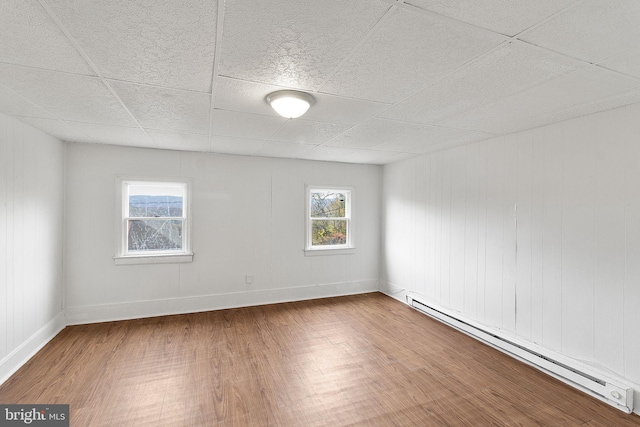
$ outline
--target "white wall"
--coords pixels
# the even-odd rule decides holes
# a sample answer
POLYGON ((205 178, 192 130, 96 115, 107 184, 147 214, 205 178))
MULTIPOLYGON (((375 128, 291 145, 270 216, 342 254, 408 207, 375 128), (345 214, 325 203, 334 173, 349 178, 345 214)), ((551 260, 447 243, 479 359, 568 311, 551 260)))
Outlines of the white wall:
POLYGON ((467 318, 573 358, 581 359, 614 372, 636 384, 640 383, 640 112, 639 104, 523 132, 384 166, 383 225, 384 264, 381 279, 384 289, 399 294, 409 291, 423 295, 436 304, 457 311, 467 318))
POLYGON ((64 317, 62 313, 62 280, 64 157, 63 143, 13 118, 0 114, 0 384, 7 378, 38 349, 64 327, 64 317))
POLYGON ((65 309, 70 323, 77 323, 231 307, 371 291, 378 290, 381 167, 376 166, 261 158, 80 144, 67 144, 66 238, 65 267, 66 290, 65 309), (115 180, 117 175, 193 177, 192 222, 194 262, 184 264, 114 265, 115 235, 115 180), (304 256, 305 214, 305 184, 354 186, 354 230, 357 249, 354 255, 304 256), (253 285, 245 284, 245 274, 254 274, 253 285))

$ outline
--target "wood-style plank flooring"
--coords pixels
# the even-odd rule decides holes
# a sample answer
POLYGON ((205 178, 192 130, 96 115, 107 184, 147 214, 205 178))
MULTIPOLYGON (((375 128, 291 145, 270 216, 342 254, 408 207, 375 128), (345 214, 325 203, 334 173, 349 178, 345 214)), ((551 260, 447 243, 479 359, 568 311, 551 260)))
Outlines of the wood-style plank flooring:
POLYGON ((625 414, 456 331, 380 293, 126 321, 67 327, 0 388, 0 403, 70 404, 71 426, 328 426, 359 425, 382 426, 640 426, 640 417, 625 414))

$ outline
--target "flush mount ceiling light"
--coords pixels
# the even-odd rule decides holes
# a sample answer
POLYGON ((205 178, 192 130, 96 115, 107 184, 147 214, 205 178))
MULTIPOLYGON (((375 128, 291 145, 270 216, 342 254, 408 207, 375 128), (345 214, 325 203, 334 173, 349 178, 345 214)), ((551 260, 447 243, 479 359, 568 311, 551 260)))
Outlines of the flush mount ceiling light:
POLYGON ((304 92, 292 90, 281 90, 268 94, 265 99, 278 114, 286 118, 296 118, 301 116, 316 102, 313 96, 304 92))

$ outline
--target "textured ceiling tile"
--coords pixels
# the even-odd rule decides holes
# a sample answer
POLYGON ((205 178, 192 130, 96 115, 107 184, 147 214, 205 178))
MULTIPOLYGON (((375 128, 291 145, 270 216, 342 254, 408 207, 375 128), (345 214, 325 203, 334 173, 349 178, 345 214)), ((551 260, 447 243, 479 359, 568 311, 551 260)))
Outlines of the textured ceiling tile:
POLYGON ((411 158, 416 157, 416 155, 411 153, 389 153, 388 155, 380 158, 373 161, 367 163, 373 164, 377 164, 381 165, 388 164, 404 160, 411 158))
POLYGON ((331 140, 326 143, 327 146, 354 148, 369 148, 384 143, 402 140, 410 135, 414 135, 420 131, 420 126, 412 124, 380 119, 372 119, 355 127, 331 140))
POLYGON ((555 122, 562 121, 599 112, 613 109, 632 104, 636 104, 640 103, 640 89, 622 93, 609 97, 590 101, 558 110, 533 117, 531 120, 535 126, 540 126, 549 124, 555 122))
POLYGON ((367 149, 363 149, 358 151, 351 154, 346 158, 349 162, 360 163, 367 163, 382 162, 387 159, 396 155, 398 153, 392 152, 371 150, 367 149))
POLYGON ((272 92, 285 89, 281 87, 242 80, 222 77, 217 77, 214 98, 214 105, 217 109, 280 117, 270 106, 265 100, 265 97, 272 92))
POLYGON ((310 90, 317 88, 384 14, 390 6, 382 2, 363 0, 341 1, 298 1, 278 0, 263 2, 240 0, 228 0, 225 4, 224 28, 220 64, 220 75, 276 85, 310 90))
POLYGON ((18 117, 18 119, 38 129, 63 141, 74 142, 87 142, 89 137, 76 129, 64 121, 53 119, 29 117, 18 117))
POLYGON ((141 0, 137 1, 123 0, 47 0, 52 10, 105 77, 121 80, 202 91, 210 91, 215 46, 217 1, 155 0, 141 0))
POLYGON ((0 62, 82 74, 93 74, 92 70, 65 35, 36 0, 1 0, 0 5, 0 62))
POLYGON ((442 122, 444 126, 458 127, 503 134, 531 128, 541 124, 537 116, 546 116, 551 123, 554 112, 572 108, 581 104, 588 103, 619 94, 638 85, 638 81, 598 67, 588 67, 558 78, 531 89, 503 99, 491 105, 476 109, 442 122))
POLYGON ((63 140, 235 154, 381 164, 566 119, 640 102, 640 2, 633 0, 482 0, 328 1, 314 2, 226 0, 221 40, 213 99, 209 93, 216 41, 217 1, 155 0, 0 0, 0 112, 8 113, 63 140), (288 121, 276 115, 264 101, 265 94, 288 87, 309 90, 317 102, 302 118, 288 121), (513 34, 525 28, 520 40, 496 33, 513 34), (91 58, 86 65, 74 42, 91 58), (93 64, 107 83, 91 73, 93 64))
POLYGON ((62 120, 124 126, 135 126, 136 124, 121 104, 108 89, 100 79, 93 77, 69 74, 44 70, 0 64, 0 80, 4 85, 62 120))
POLYGON ((425 128, 425 132, 432 132, 438 137, 433 137, 429 139, 429 145, 444 144, 455 145, 466 144, 492 138, 496 136, 496 134, 478 131, 469 131, 452 128, 440 127, 430 127, 425 128))
POLYGON ((576 0, 476 0, 472 1, 464 0, 407 0, 405 3, 462 21, 504 34, 512 36, 528 28, 570 5, 576 3, 576 0))
POLYGON ((182 132, 172 132, 150 129, 146 129, 146 132, 153 141, 155 147, 160 148, 174 150, 197 151, 209 151, 210 145, 208 135, 194 134, 182 132))
POLYGON ((18 116, 35 117, 54 119, 56 118, 38 106, 0 85, 0 112, 10 115, 18 116))
POLYGON ((468 143, 490 138, 496 135, 490 133, 443 127, 435 126, 427 126, 420 128, 408 138, 400 139, 396 141, 390 141, 374 146, 376 150, 416 153, 420 154, 432 151, 432 146, 445 144, 450 145, 468 143))
MULTIPOLYGON (((219 77, 217 81, 215 100, 215 107, 224 110, 238 111, 277 116, 275 112, 264 100, 269 93, 284 89, 281 87, 234 79, 219 77)), ((340 97, 325 94, 313 93, 317 103, 304 115, 304 120, 309 120, 347 124, 355 124, 372 116, 388 107, 388 104, 340 97)))
POLYGON ((454 73, 438 83, 422 91, 382 113, 380 117, 426 124, 433 124, 445 118, 484 104, 487 104, 516 92, 570 72, 583 65, 578 61, 521 43, 509 43, 499 48, 470 65, 454 73))
POLYGON ((304 152, 298 156, 298 158, 310 160, 332 161, 341 162, 350 162, 347 157, 358 151, 357 149, 345 148, 339 147, 318 146, 314 148, 304 152))
MULTIPOLYGON (((420 147, 415 147, 412 153, 416 155, 421 155, 435 152, 452 148, 460 146, 469 144, 471 142, 457 141, 444 141, 440 143, 431 144, 420 147)), ((500 135, 493 135, 490 137, 495 137, 500 135)), ((482 138, 485 139, 490 139, 488 138, 482 138)))
POLYGON ((631 76, 640 77, 640 50, 632 50, 616 56, 597 64, 603 67, 623 73, 631 76))
POLYGON ((371 147, 376 150, 386 151, 390 152, 417 153, 419 150, 415 148, 420 146, 416 141, 412 140, 398 140, 381 144, 371 147))
POLYGON ((292 158, 296 158, 302 153, 314 147, 310 145, 272 141, 268 141, 254 154, 257 156, 273 157, 292 158))
POLYGON ((277 131, 287 120, 281 117, 267 116, 215 109, 213 114, 212 135, 229 136, 242 138, 267 139, 277 131))
POLYGON ((265 141, 259 139, 241 138, 223 136, 219 136, 212 136, 211 149, 212 152, 219 153, 243 155, 253 155, 262 147, 265 141))
POLYGON ((586 0, 570 10, 571 13, 563 13, 520 37, 525 41, 590 62, 598 62, 629 49, 640 47, 640 2, 636 0, 586 0))
POLYGON ((335 136, 349 129, 350 125, 321 122, 299 119, 289 120, 268 140, 286 142, 291 142, 305 144, 322 144, 335 136))
POLYGON ((134 84, 111 81, 109 83, 129 110, 143 127, 161 130, 183 131, 190 133, 209 134, 210 95, 206 93, 177 90, 134 84))
POLYGON ((533 88, 522 94, 533 112, 542 110, 546 112, 554 111, 582 103, 612 96, 640 85, 640 80, 628 77, 594 66, 580 69, 575 72, 558 78, 548 82, 538 88, 533 88))
POLYGON ((451 72, 461 65, 504 41, 503 37, 481 30, 454 25, 444 20, 436 20, 420 14, 410 13, 404 10, 396 10, 381 26, 337 71, 327 83, 320 88, 321 92, 377 101, 394 103, 451 72))
POLYGON ((152 141, 143 130, 137 127, 128 127, 114 126, 86 123, 68 122, 73 128, 89 137, 89 142, 96 143, 128 146, 141 147, 149 147, 156 148, 152 141))
POLYGON ((352 125, 359 123, 370 118, 389 107, 389 104, 382 103, 335 96, 324 94, 313 94, 316 98, 316 103, 305 115, 305 119, 347 124, 352 125))

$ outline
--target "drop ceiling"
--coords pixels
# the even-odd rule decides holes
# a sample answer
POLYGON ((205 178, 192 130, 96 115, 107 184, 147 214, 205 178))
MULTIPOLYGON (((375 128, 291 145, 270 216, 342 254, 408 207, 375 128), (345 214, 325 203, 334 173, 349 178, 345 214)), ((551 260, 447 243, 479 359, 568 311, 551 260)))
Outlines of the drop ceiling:
POLYGON ((467 0, 348 1, 142 0, 2 0, 0 7, 0 110, 63 140, 73 142, 359 163, 385 164, 453 146, 466 144, 640 101, 640 1, 634 0, 467 0), (279 117, 263 100, 268 93, 282 89, 299 89, 313 94, 317 102, 305 116, 289 120, 279 117))

